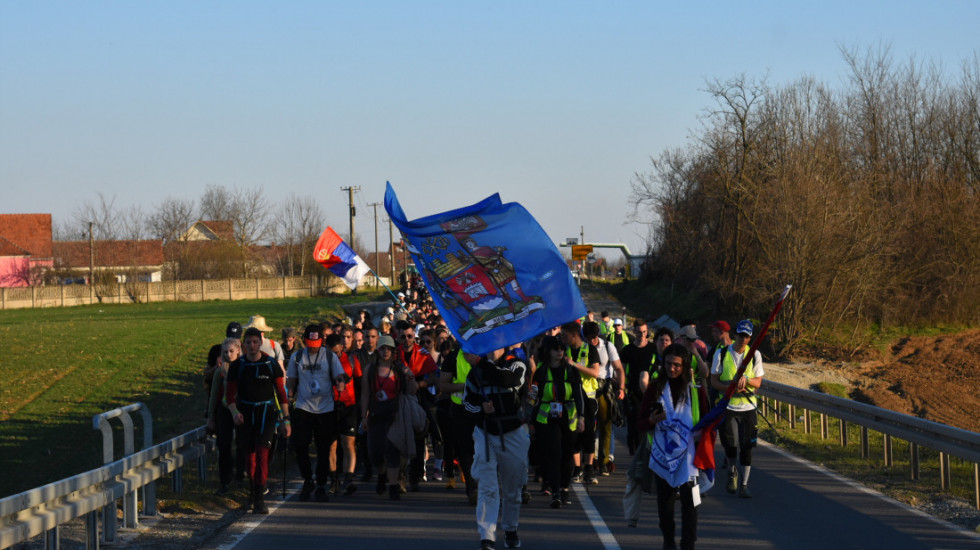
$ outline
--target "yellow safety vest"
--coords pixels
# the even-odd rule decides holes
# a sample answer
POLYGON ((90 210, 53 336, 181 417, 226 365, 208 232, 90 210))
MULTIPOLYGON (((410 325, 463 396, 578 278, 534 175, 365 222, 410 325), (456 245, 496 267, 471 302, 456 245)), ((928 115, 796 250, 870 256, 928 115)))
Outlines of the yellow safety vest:
MULTIPOLYGON (((558 402, 555 398, 553 375, 551 367, 546 367, 547 371, 547 377, 546 382, 540 393, 540 399, 541 401, 536 418, 537 422, 543 424, 547 424, 552 408, 552 403, 558 402)), ((571 399, 572 393, 572 385, 566 380, 564 383, 564 393, 566 400, 562 403, 567 414, 570 431, 575 431, 577 427, 577 411, 574 399, 571 399)))
MULTIPOLYGON (((457 354, 456 363, 456 373, 453 379, 453 384, 465 384, 468 374, 472 367, 465 358, 462 350, 459 350, 457 354)), ((458 405, 462 405, 463 390, 451 393, 451 401, 458 405)))
MULTIPOLYGON (((598 387, 598 380, 590 375, 582 373, 581 377, 583 381, 583 391, 587 397, 595 398, 598 387)), ((584 341, 578 353, 577 359, 571 357, 571 347, 566 348, 566 356, 571 359, 577 364, 581 366, 587 366, 589 355, 589 344, 584 341)))
MULTIPOLYGON (((726 383, 731 381, 734 377, 738 369, 727 346, 722 351, 722 371, 719 377, 719 380, 726 383)), ((746 397, 734 394, 728 403, 731 405, 743 405, 747 404, 756 405, 757 400, 753 392, 752 396, 746 397)), ((743 375, 748 379, 756 378, 754 371, 754 354, 743 375)))

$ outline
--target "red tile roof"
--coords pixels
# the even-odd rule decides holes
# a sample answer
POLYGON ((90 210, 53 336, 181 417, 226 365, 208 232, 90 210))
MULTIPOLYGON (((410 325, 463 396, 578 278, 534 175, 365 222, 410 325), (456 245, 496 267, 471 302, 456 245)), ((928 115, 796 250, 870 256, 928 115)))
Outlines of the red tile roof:
POLYGON ((0 257, 7 256, 30 256, 29 252, 12 243, 1 235, 0 236, 0 257))
POLYGON ((200 223, 204 225, 222 240, 234 240, 234 225, 233 221, 227 220, 201 220, 200 223))
MULTIPOLYGON (((94 261, 96 267, 161 266, 164 262, 163 247, 162 240, 129 240, 127 241, 94 241, 94 261)), ((59 267, 80 268, 88 268, 90 263, 89 241, 56 241, 54 245, 55 264, 59 267)))
POLYGON ((35 259, 52 258, 52 219, 51 214, 0 214, 0 235, 20 249, 27 252, 35 259))

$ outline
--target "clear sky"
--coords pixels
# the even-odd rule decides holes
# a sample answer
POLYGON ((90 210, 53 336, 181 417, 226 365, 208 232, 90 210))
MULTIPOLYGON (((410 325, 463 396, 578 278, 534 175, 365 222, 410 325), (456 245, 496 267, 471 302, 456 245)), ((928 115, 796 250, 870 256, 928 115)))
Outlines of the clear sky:
POLYGON ((121 206, 140 203, 147 211, 168 196, 198 198, 207 184, 263 188, 273 201, 290 193, 317 195, 331 225, 347 232, 346 186, 359 186, 357 232, 363 243, 373 241, 372 202, 382 202, 386 179, 391 181, 410 219, 474 203, 495 192, 525 205, 557 243, 584 231, 587 242, 624 242, 640 253, 648 226, 630 222, 629 182, 665 149, 684 147, 711 100, 704 91, 706 80, 765 76, 776 86, 806 75, 840 88, 848 76, 838 46, 889 46, 897 62, 916 58, 941 62, 951 76, 980 49, 980 1, 665 2, 643 1, 186 2, 0 1, 0 213, 51 212, 56 220, 68 218, 76 205, 104 193, 121 206))

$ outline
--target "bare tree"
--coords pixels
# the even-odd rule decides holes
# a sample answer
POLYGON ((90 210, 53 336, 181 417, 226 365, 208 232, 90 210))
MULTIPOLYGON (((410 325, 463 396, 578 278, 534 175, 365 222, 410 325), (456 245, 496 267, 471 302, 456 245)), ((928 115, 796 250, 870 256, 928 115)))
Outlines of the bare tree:
POLYGON ((194 222, 195 207, 193 200, 169 197, 157 205, 154 212, 149 216, 149 223, 151 234, 167 243, 178 239, 194 222))
POLYGON ((209 184, 200 199, 198 209, 199 219, 206 220, 229 220, 233 218, 233 213, 235 209, 236 197, 223 186, 215 184, 209 184))
POLYGON ((249 272, 248 267, 250 248, 265 238, 269 232, 269 226, 268 222, 271 214, 271 207, 267 202, 261 189, 248 189, 239 186, 234 192, 230 219, 234 222, 234 236, 236 243, 241 248, 242 262, 242 276, 247 277, 249 272))

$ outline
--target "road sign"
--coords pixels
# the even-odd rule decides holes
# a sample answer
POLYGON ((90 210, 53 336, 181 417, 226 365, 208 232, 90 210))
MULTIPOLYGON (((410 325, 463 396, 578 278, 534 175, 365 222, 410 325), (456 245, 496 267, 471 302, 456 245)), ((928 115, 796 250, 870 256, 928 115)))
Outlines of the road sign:
POLYGON ((566 244, 569 245, 577 245, 578 243, 578 238, 566 238, 566 244))
POLYGON ((587 259, 588 255, 593 252, 593 245, 573 245, 572 248, 572 259, 577 260, 583 260, 587 259))

